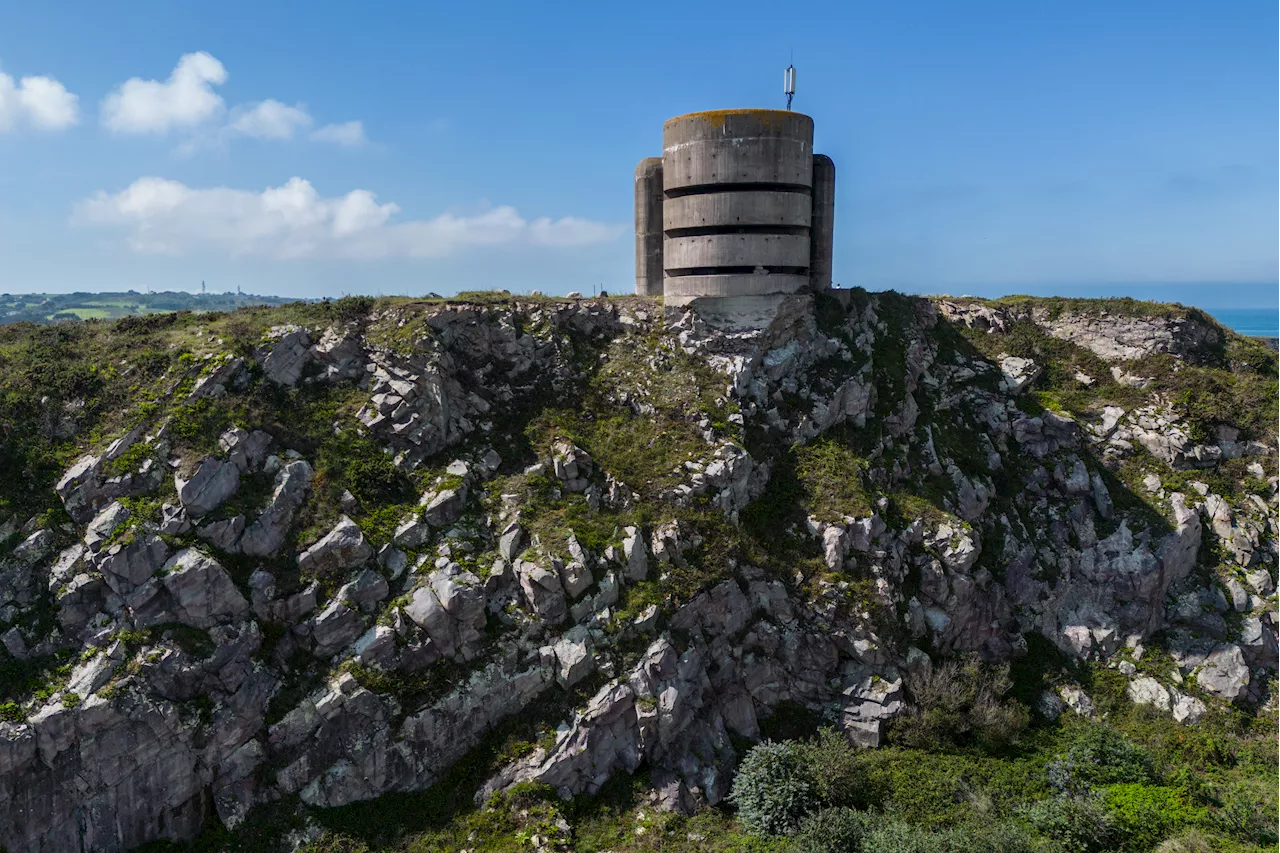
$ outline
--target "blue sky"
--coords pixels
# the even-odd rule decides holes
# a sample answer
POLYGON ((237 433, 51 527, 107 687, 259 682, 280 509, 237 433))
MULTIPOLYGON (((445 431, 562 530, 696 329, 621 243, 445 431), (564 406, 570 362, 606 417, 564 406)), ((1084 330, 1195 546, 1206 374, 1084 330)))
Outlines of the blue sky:
POLYGON ((639 158, 660 153, 663 119, 697 109, 782 105, 781 72, 793 54, 800 78, 795 107, 816 117, 815 149, 834 157, 838 174, 835 279, 845 286, 991 295, 1022 292, 1174 299, 1207 307, 1274 307, 1277 303, 1277 6, 1273 2, 880 2, 766 3, 250 3, 8 4, 0 23, 0 291, 199 288, 306 296, 506 288, 518 292, 633 288, 632 173, 639 158))

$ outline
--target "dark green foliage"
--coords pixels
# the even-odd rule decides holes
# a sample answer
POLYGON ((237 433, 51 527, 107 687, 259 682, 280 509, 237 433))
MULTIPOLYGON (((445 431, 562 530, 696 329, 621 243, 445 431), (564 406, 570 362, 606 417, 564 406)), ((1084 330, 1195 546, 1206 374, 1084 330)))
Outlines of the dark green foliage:
POLYGON ((876 819, 873 814, 845 807, 835 807, 820 810, 809 815, 802 821, 794 849, 795 853, 853 853, 863 849, 862 843, 868 829, 875 825, 876 819))
POLYGON ((1097 724, 1087 726, 1077 732, 1067 753, 1050 764, 1048 769, 1050 785, 1062 795, 1085 794, 1097 787, 1118 783, 1145 783, 1154 778, 1153 763, 1148 752, 1108 725, 1097 724))
POLYGON ((814 780, 802 744, 792 741, 776 742, 765 740, 749 752, 738 767, 729 799, 737 808, 740 821, 749 832, 761 835, 790 834, 798 828, 800 822, 814 805, 814 780))
POLYGON ((1211 822, 1221 831, 1231 836, 1254 844, 1274 846, 1280 838, 1277 831, 1278 797, 1274 779, 1261 777, 1247 782, 1237 782, 1216 792, 1213 800, 1221 805, 1211 817, 1211 822))
POLYGON ((1116 829, 1099 795, 1086 794, 1077 796, 1057 797, 1035 802, 1024 809, 1023 814, 1028 823, 1041 834, 1056 841, 1064 853, 1102 853, 1113 849, 1112 845, 1116 835, 1116 829))
POLYGON ((1127 851, 1146 851, 1178 830, 1207 822, 1207 811, 1188 802, 1183 792, 1177 789, 1136 783, 1123 783, 1108 786, 1105 796, 1105 807, 1122 841, 1121 849, 1127 851))
POLYGON ((1008 677, 1008 665, 987 665, 975 659, 947 660, 909 675, 905 684, 912 702, 912 713, 896 721, 892 730, 895 740, 910 746, 935 749, 974 743, 997 748, 1014 741, 1029 722, 1029 712, 1021 703, 1004 698, 1014 685, 1008 677))

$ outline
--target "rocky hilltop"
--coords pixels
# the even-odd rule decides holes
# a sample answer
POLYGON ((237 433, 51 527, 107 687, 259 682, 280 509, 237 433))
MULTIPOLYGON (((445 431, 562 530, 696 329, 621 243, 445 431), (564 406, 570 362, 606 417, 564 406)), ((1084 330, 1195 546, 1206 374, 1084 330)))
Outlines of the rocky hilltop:
MULTIPOLYGON (((562 300, 479 294, 448 301, 354 300, 204 315, 160 315, 78 326, 0 328, 0 844, 11 853, 115 852, 153 841, 249 831, 262 814, 287 815, 293 845, 316 839, 318 816, 368 800, 432 789, 469 805, 547 785, 558 798, 591 797, 621 777, 643 771, 651 808, 689 814, 725 800, 744 749, 803 713, 870 750, 928 711, 923 684, 949 660, 1014 674, 1017 709, 1041 728, 1134 706, 1172 732, 1226 711, 1274 720, 1277 622, 1276 356, 1194 310, 1127 301, 927 299, 852 291, 793 299, 765 331, 722 333, 695 314, 638 298, 562 300)), ((550 849, 568 828, 561 819, 531 841, 550 849)))

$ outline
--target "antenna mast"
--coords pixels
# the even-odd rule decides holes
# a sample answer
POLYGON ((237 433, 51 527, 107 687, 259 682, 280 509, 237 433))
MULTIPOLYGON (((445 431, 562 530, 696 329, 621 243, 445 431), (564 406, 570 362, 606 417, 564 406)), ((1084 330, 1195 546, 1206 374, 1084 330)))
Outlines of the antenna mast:
POLYGON ((786 96, 786 109, 790 112, 793 98, 795 93, 796 75, 796 70, 794 65, 789 65, 784 74, 784 92, 786 96))

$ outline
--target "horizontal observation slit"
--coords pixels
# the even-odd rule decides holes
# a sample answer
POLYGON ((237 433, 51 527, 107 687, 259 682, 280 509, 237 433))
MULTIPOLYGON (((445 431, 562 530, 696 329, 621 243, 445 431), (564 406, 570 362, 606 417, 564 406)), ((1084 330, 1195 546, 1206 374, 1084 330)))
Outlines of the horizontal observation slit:
POLYGON ((807 236, 810 229, 806 226, 792 226, 768 224, 743 225, 738 224, 695 226, 668 229, 664 231, 665 236, 671 238, 719 235, 754 234, 765 234, 799 236, 807 236))
MULTIPOLYGON (((664 271, 666 276, 674 278, 693 276, 724 275, 747 275, 758 274, 758 268, 753 266, 718 266, 714 267, 695 267, 668 269, 664 271)), ((798 266, 765 266, 761 268, 765 274, 782 275, 808 275, 808 267, 798 266)))
POLYGON ((738 183, 720 183, 702 184, 672 188, 664 191, 665 197, 669 199, 687 196, 740 191, 761 191, 784 192, 811 195, 812 191, 810 185, 764 182, 740 182, 738 183))

